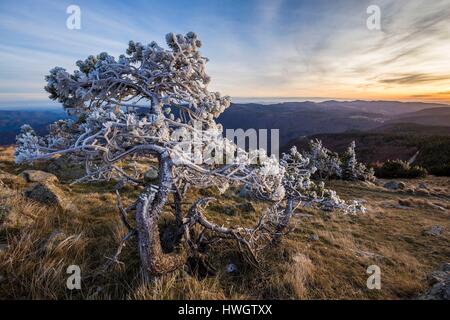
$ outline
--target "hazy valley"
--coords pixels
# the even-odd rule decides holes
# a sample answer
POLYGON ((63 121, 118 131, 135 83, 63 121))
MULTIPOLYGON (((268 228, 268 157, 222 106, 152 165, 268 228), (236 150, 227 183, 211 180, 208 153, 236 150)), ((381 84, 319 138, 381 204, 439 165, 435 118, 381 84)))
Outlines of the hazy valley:
MULTIPOLYGON (((431 158, 435 158, 441 162, 450 163, 450 107, 444 104, 412 103, 381 101, 352 101, 346 102, 326 101, 321 103, 309 102, 294 102, 271 104, 232 104, 217 120, 227 129, 280 129, 280 150, 285 151, 294 145, 304 149, 310 139, 317 138, 323 141, 324 145, 334 151, 342 152, 352 140, 356 140, 358 157, 366 163, 381 162, 391 159, 409 160, 419 151, 417 162, 428 167, 433 165, 431 158), (440 155, 437 159, 436 152, 440 155)), ((0 111, 0 145, 9 145, 14 143, 16 134, 22 124, 29 123, 41 134, 46 132, 49 124, 58 119, 67 117, 64 110, 53 110, 46 111, 0 111)))

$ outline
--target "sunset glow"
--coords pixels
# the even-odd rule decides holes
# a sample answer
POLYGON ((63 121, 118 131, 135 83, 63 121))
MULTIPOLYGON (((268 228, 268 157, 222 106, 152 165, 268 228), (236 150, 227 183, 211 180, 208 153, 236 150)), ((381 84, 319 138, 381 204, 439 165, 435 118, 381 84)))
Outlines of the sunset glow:
POLYGON ((57 64, 70 70, 74 69, 73 61, 84 58, 93 52, 107 51, 112 54, 120 53, 130 39, 145 43, 152 39, 158 39, 168 31, 183 33, 194 29, 204 41, 203 53, 212 59, 207 68, 214 81, 211 87, 233 97, 296 97, 300 100, 312 97, 327 99, 352 99, 450 102, 450 3, 446 1, 393 1, 307 1, 272 0, 268 1, 190 1, 189 5, 183 1, 171 1, 137 2, 133 7, 120 3, 79 1, 82 22, 80 30, 68 30, 65 24, 67 17, 66 8, 70 3, 63 1, 30 1, 12 2, 0 1, 0 74, 0 105, 7 105, 14 101, 21 101, 25 104, 48 100, 43 88, 43 76, 57 64), (378 5, 381 13, 381 30, 369 30, 365 24, 370 15, 366 12, 368 5, 378 5), (160 11, 158 15, 151 14, 156 10, 160 11))

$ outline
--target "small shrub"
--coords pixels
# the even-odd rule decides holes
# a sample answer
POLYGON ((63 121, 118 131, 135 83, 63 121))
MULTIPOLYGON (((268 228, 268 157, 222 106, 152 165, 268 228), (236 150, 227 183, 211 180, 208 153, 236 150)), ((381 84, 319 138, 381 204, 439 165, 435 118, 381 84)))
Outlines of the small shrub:
POLYGON ((429 169, 430 173, 437 176, 450 176, 450 163, 445 165, 439 166, 434 166, 429 169))
POLYGON ((422 178, 426 177, 428 173, 426 169, 420 166, 411 166, 407 174, 408 176, 405 178, 422 178))
POLYGON ((422 167, 418 166, 411 166, 407 162, 399 160, 389 160, 381 165, 375 166, 375 175, 379 178, 385 178, 389 179, 400 178, 422 178, 427 176, 427 170, 422 167))

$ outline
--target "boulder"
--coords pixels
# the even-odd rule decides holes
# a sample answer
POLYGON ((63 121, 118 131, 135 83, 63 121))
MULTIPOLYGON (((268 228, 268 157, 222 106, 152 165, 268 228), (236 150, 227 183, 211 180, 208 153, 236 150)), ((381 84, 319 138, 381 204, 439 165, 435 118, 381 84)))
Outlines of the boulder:
POLYGON ((51 205, 56 205, 64 210, 71 211, 76 211, 76 207, 71 201, 70 199, 65 196, 63 191, 52 183, 36 183, 25 190, 24 195, 27 197, 36 201, 51 205))
POLYGON ((450 263, 446 263, 437 271, 432 272, 427 278, 430 289, 425 293, 418 298, 425 300, 450 300, 450 263))
POLYGON ((405 189, 406 185, 402 182, 394 181, 390 181, 386 183, 385 183, 383 187, 387 189, 392 190, 405 189))
POLYGON ((42 171, 36 170, 26 170, 21 173, 20 176, 24 178, 27 182, 38 183, 48 182, 53 183, 57 183, 59 182, 58 178, 54 175, 50 173, 42 171))
POLYGON ((425 231, 424 234, 432 236, 440 236, 442 233, 444 229, 442 226, 434 225, 436 226, 433 226, 428 230, 425 231))

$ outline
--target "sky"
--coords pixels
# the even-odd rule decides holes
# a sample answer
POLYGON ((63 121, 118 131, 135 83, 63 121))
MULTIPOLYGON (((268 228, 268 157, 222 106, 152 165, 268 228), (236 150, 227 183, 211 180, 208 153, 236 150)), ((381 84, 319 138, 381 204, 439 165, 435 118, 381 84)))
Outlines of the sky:
POLYGON ((201 52, 210 59, 206 69, 212 80, 210 89, 233 97, 234 101, 263 99, 300 100, 351 99, 450 102, 450 1, 446 0, 308 0, 198 0, 96 1, 0 0, 0 107, 19 106, 47 106, 51 104, 44 89, 44 77, 55 65, 74 71, 76 61, 104 51, 117 56, 125 52, 129 39, 146 43, 154 41, 164 45, 165 34, 169 32, 181 33, 196 32, 203 43, 201 52), (66 10, 69 5, 77 5, 81 10, 80 29, 72 30, 65 25, 69 15, 66 10), (366 10, 371 4, 380 7, 380 29, 368 29, 367 22, 373 15, 366 10))

